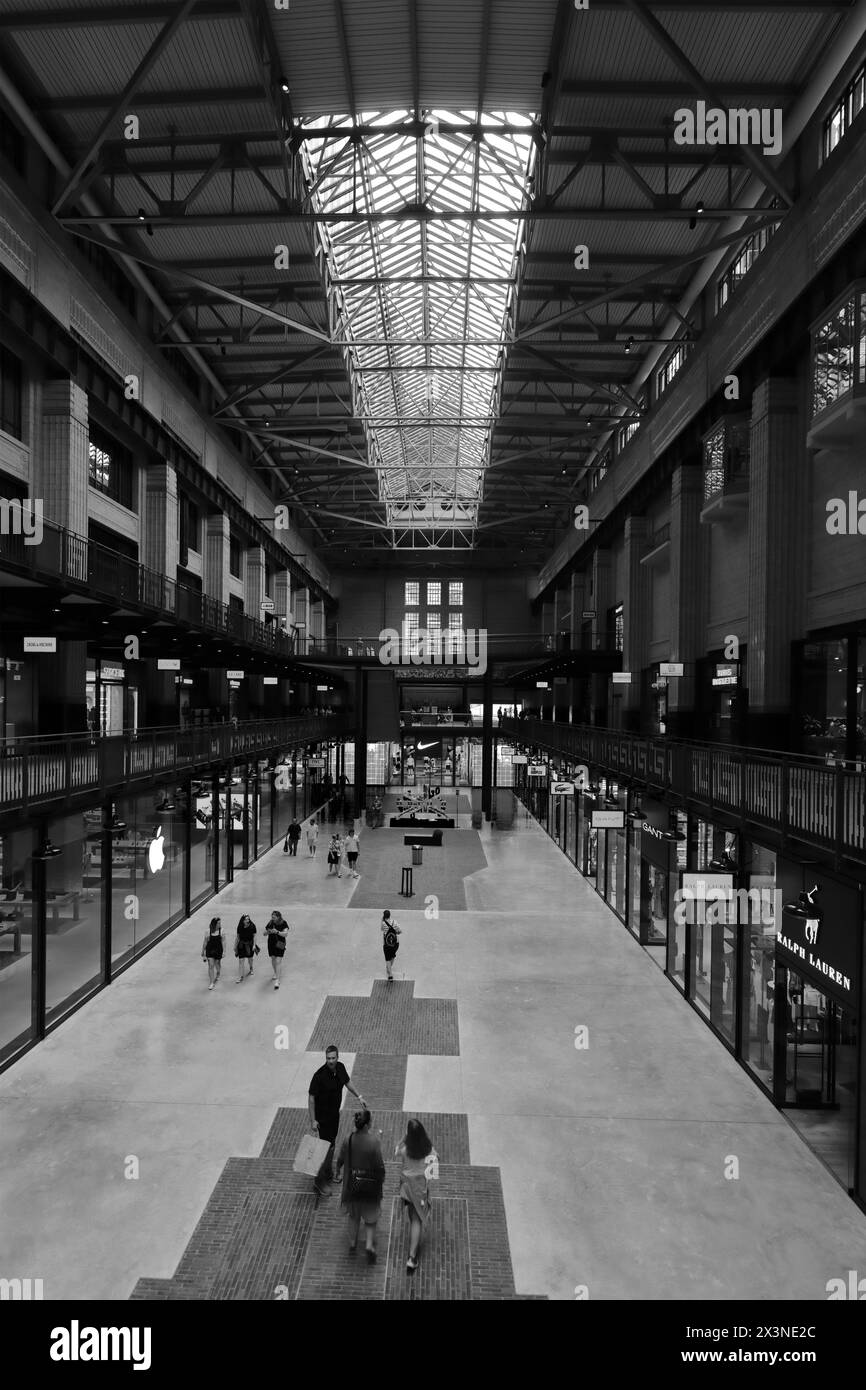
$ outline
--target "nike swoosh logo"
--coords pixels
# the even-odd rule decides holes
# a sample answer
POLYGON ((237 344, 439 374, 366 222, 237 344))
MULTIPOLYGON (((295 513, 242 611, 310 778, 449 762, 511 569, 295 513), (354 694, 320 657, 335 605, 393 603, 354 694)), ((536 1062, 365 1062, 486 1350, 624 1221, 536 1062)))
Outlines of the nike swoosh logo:
POLYGON ((417 747, 419 751, 437 746, 438 741, 434 741, 430 743, 419 743, 417 747))

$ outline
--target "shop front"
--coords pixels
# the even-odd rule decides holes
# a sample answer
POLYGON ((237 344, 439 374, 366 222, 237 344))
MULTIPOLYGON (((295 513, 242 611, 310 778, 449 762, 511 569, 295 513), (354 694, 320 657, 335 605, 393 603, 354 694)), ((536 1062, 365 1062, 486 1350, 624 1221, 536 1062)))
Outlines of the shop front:
POLYGON ((792 1122, 850 1191, 856 1190, 858 1100, 862 1106, 863 1077, 860 1072, 862 941, 863 910, 860 890, 806 866, 779 858, 778 879, 784 904, 776 930, 774 1099, 789 1111, 792 1122))

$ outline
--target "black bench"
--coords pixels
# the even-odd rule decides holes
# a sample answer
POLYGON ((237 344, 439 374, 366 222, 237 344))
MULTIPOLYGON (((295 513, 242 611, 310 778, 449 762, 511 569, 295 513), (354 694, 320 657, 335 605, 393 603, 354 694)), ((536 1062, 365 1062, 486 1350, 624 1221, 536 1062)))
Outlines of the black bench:
POLYGON ((442 830, 435 830, 427 833, 421 832, 414 835, 408 835, 404 836, 404 846, 413 846, 418 845, 422 846, 441 847, 442 843, 442 830))

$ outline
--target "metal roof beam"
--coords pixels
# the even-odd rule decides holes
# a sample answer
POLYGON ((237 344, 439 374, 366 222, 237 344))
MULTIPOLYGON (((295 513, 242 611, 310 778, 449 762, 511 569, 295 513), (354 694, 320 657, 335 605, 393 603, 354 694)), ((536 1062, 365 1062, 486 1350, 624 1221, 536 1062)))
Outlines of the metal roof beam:
MULTIPOLYGON (((658 221, 662 219, 690 220, 694 214, 692 208, 622 207, 602 207, 503 209, 477 211, 465 209, 434 210, 407 204, 403 209, 380 213, 360 212, 335 212, 321 213, 293 210, 261 212, 196 214, 187 217, 160 213, 147 215, 143 218, 133 214, 113 215, 77 215, 60 217, 61 224, 71 230, 95 223, 116 226, 138 226, 145 221, 153 227, 237 227, 285 223, 335 223, 378 226, 386 223, 431 222, 435 223, 537 220, 576 221, 658 221)), ((783 221, 784 211, 761 208, 719 206, 705 208, 701 219, 706 222, 737 216, 748 218, 757 224, 783 221)))
MULTIPOLYGON (((655 39, 659 46, 688 79, 690 95, 696 93, 713 106, 720 107, 726 105, 720 90, 707 82, 699 71, 652 12, 646 8, 645 0, 624 0, 624 4, 643 26, 655 39)), ((768 189, 777 194, 788 208, 793 201, 790 193, 765 156, 751 146, 742 145, 744 158, 768 189)), ((740 91, 744 94, 750 89, 746 83, 740 91)), ((799 89, 794 88, 791 97, 798 95, 799 89)), ((764 93, 769 96, 771 90, 768 86, 764 93)))
MULTIPOLYGON (((171 19, 177 12, 176 0, 144 0, 143 3, 125 4, 113 6, 78 4, 73 8, 57 8, 49 7, 6 11, 2 16, 2 27, 11 30, 40 30, 53 27, 63 28, 121 26, 152 23, 156 20, 171 19)), ((236 19, 240 11, 239 0, 198 0, 190 17, 193 20, 236 19)))
MULTIPOLYGON (((583 97, 626 98, 637 96, 649 99, 685 98, 694 95, 694 82, 669 80, 661 81, 602 81, 588 78, 563 81, 561 89, 563 97, 583 97)), ((799 89, 795 84, 747 81, 722 85, 714 92, 713 105, 726 106, 731 100, 746 99, 789 100, 798 94, 799 89)), ((624 0, 630 7, 632 0, 624 0)))
POLYGON ((118 96, 113 96, 107 104, 109 108, 108 113, 101 122, 84 155, 78 160, 52 209, 55 216, 77 187, 83 174, 99 150, 108 131, 120 114, 124 112, 131 99, 137 92, 140 84, 156 64, 196 4, 196 0, 182 0, 180 7, 174 10, 172 16, 151 45, 118 96))
MULTIPOLYGON (((147 256, 131 245, 123 245, 123 255, 158 272, 176 275, 212 293, 218 298, 273 319, 292 331, 301 333, 330 345, 330 337, 313 326, 296 321, 276 311, 253 302, 222 287, 213 285, 197 276, 156 258, 147 256)), ((75 234, 108 250, 116 249, 112 243, 96 235, 76 229, 75 234)), ((80 219, 82 223, 102 223, 103 218, 95 216, 91 218, 80 219)), ((141 219, 133 218, 130 224, 141 226, 141 219)), ((188 346, 178 342, 179 347, 188 346)), ((60 218, 62 224, 67 220, 60 218)))

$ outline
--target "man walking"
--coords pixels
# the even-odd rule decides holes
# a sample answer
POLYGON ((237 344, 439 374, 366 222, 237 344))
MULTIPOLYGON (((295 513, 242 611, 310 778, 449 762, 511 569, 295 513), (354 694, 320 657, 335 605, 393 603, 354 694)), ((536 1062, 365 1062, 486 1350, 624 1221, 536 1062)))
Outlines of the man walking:
POLYGON ((332 1164, 339 1123, 343 1087, 356 1097, 362 1108, 366 1108, 366 1101, 354 1088, 345 1067, 339 1060, 339 1052, 336 1046, 331 1045, 325 1050, 326 1063, 314 1073, 310 1083, 308 1098, 308 1106, 311 1132, 319 1138, 327 1140, 330 1146, 314 1182, 315 1190, 320 1197, 328 1197, 332 1195, 324 1183, 333 1181, 332 1164))
POLYGON ((353 828, 347 836, 344 842, 344 846, 350 874, 354 879, 359 877, 356 866, 359 852, 359 840, 353 828))
POLYGON ((288 828, 286 839, 290 855, 297 856, 298 843, 301 835, 301 826, 295 814, 288 828))

